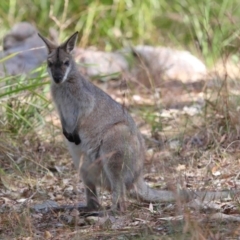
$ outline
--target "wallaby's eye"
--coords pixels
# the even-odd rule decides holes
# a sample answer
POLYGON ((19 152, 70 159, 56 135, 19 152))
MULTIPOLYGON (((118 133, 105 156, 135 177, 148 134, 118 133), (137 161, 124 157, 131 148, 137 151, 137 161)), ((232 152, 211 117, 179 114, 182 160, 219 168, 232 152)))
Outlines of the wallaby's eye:
POLYGON ((48 67, 52 67, 53 63, 49 61, 47 62, 48 66, 48 67))
POLYGON ((64 61, 64 65, 67 66, 69 66, 69 60, 65 60, 67 61, 64 61))

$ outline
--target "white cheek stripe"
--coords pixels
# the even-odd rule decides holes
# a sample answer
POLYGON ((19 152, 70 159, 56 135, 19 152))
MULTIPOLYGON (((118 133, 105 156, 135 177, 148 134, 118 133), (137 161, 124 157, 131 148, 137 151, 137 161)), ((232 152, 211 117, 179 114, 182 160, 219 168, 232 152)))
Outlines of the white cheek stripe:
POLYGON ((71 68, 69 65, 67 69, 65 72, 62 82, 66 81, 66 80, 68 77, 69 73, 71 69, 71 68))
POLYGON ((51 71, 48 67, 47 70, 47 71, 52 81, 53 81, 53 79, 51 71))

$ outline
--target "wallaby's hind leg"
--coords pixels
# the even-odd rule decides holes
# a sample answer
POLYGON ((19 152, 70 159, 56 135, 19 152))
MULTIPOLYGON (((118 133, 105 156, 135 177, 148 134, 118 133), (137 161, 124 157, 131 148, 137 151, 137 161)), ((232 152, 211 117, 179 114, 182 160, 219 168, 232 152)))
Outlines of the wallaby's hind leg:
POLYGON ((125 204, 126 192, 126 188, 131 188, 138 173, 141 166, 137 161, 139 156, 138 155, 140 145, 139 140, 134 134, 128 126, 121 122, 115 124, 105 133, 99 153, 103 166, 103 172, 107 179, 110 184, 110 189, 112 193, 112 209, 118 209, 123 212, 126 208, 125 204))
POLYGON ((111 209, 114 210, 119 210, 122 212, 126 210, 125 202, 126 190, 124 175, 123 169, 125 168, 123 159, 124 157, 122 153, 120 152, 114 152, 112 153, 106 154, 111 156, 101 156, 104 158, 103 165, 103 169, 105 174, 109 181, 112 194, 112 205, 111 209))
POLYGON ((85 186, 85 190, 87 203, 87 209, 90 211, 99 210, 101 206, 100 205, 98 199, 96 187, 97 182, 98 184, 100 172, 99 174, 100 169, 96 165, 100 164, 98 162, 94 162, 91 164, 90 165, 91 162, 87 160, 85 160, 82 165, 80 171, 81 177, 83 181, 85 186))
POLYGON ((82 163, 81 167, 79 166, 80 164, 81 158, 83 158, 82 154, 81 153, 80 147, 75 144, 76 143, 67 142, 68 148, 73 160, 75 166, 78 172, 80 167, 80 174, 85 186, 85 191, 87 202, 87 206, 85 207, 80 207, 85 211, 91 211, 98 210, 100 207, 98 200, 96 187, 96 183, 99 181, 95 178, 98 178, 100 169, 95 164, 91 164, 91 161, 88 159, 83 160, 82 163))

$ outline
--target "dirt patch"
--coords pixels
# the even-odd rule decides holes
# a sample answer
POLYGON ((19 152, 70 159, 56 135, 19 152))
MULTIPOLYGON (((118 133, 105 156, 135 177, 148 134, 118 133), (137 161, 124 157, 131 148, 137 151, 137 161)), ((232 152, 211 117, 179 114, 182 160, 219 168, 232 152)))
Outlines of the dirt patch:
MULTIPOLYGON (((71 211, 44 213, 31 211, 31 206, 51 200, 59 204, 76 204, 85 202, 84 187, 77 172, 74 168, 64 143, 59 123, 55 111, 47 120, 45 128, 38 133, 30 133, 24 136, 9 136, 7 132, 1 131, 0 152, 1 179, 0 192, 0 239, 7 239, 210 239, 222 239, 239 236, 239 200, 230 198, 213 201, 204 206, 195 203, 183 204, 177 199, 176 203, 160 204, 145 203, 129 199, 127 211, 122 215, 112 215, 97 217, 81 217, 76 210, 71 211)), ((159 89, 150 90, 143 88, 136 90, 129 87, 121 88, 121 83, 112 81, 105 83, 96 83, 118 101, 122 103, 129 109, 145 138, 147 149, 145 165, 145 179, 148 184, 156 188, 176 190, 182 188, 205 190, 239 189, 240 182, 239 178, 240 152, 238 136, 236 132, 236 125, 232 124, 227 127, 227 118, 219 107, 216 96, 221 97, 221 106, 225 106, 221 88, 213 88, 201 83, 195 85, 176 82, 164 82, 159 89)), ((111 197, 109 193, 102 190, 99 195, 101 203, 106 207, 111 206, 111 197)), ((236 89, 236 83, 233 88, 228 88, 228 94, 232 94, 236 89)), ((220 86, 225 81, 219 80, 220 86)), ((233 111, 233 106, 229 111, 233 111)))

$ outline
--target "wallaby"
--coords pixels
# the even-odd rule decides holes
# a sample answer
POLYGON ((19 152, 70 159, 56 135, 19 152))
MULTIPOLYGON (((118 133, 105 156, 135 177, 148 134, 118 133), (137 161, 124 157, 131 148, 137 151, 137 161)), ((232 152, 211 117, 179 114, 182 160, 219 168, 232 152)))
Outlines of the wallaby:
POLYGON ((136 125, 133 119, 124 107, 113 99, 106 93, 86 79, 79 71, 77 66, 71 53, 74 49, 77 40, 78 32, 76 32, 58 47, 50 41, 39 34, 41 38, 45 43, 48 49, 49 53, 47 58, 48 72, 51 78, 51 93, 60 117, 63 133, 67 140, 67 144, 74 163, 77 170, 80 166, 80 174, 85 186, 87 204, 86 208, 90 211, 100 209, 100 205, 98 200, 96 186, 102 186, 112 192, 112 209, 123 211, 125 210, 125 202, 126 190, 136 197, 149 202, 165 202, 174 201, 177 194, 181 199, 188 200, 198 197, 202 199, 210 200, 216 198, 222 198, 228 195, 230 191, 222 192, 206 192, 199 193, 186 191, 182 191, 175 193, 166 190, 155 190, 151 188, 144 182, 143 175, 143 166, 145 155, 145 147, 143 138, 136 125))

